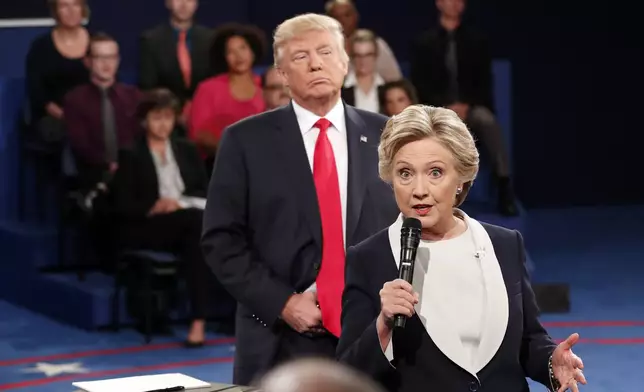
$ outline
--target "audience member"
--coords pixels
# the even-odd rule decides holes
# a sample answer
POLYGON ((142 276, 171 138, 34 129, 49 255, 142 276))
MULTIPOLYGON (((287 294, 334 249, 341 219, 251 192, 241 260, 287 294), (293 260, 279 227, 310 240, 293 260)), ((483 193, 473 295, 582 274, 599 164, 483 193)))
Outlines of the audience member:
POLYGON ((413 104, 417 104, 418 100, 416 91, 413 85, 406 79, 400 79, 402 80, 385 83, 379 90, 379 100, 381 111, 385 116, 393 116, 399 114, 407 107, 413 104))
POLYGON ((263 56, 265 49, 265 40, 261 31, 253 27, 237 24, 229 24, 221 27, 216 31, 211 50, 211 60, 215 76, 204 81, 198 86, 195 94, 191 116, 189 137, 194 140, 206 157, 206 166, 210 172, 212 167, 216 150, 224 128, 246 117, 263 112, 265 107, 261 85, 261 77, 253 73, 253 67, 263 56))
MULTIPOLYGON (((346 51, 350 54, 350 39, 358 28, 359 20, 359 14, 353 0, 328 0, 325 6, 325 10, 327 14, 339 21, 342 26, 345 37, 346 51)), ((394 81, 403 77, 397 60, 389 45, 381 37, 377 37, 378 54, 376 60, 376 68, 378 73, 383 77, 385 81, 394 81)))
POLYGON ((165 0, 170 13, 170 21, 143 33, 140 44, 139 84, 141 89, 146 90, 158 88, 167 88, 179 99, 184 110, 181 120, 185 123, 189 118, 190 102, 199 83, 211 76, 211 71, 209 54, 212 38, 212 30, 194 23, 194 16, 198 6, 198 0, 165 0))
POLYGON ((81 25, 90 12, 85 0, 47 0, 56 25, 52 30, 35 39, 28 52, 26 60, 26 74, 27 94, 30 102, 31 116, 31 121, 40 139, 46 142, 60 142, 64 137, 64 129, 62 121, 64 115, 63 100, 66 93, 77 86, 89 82, 89 73, 83 61, 86 54, 90 38, 88 31, 81 25))
POLYGON ((350 54, 352 67, 345 79, 342 96, 346 103, 360 109, 377 113, 381 112, 379 100, 379 89, 385 83, 383 78, 379 75, 376 69, 376 60, 378 52, 377 38, 374 33, 369 30, 363 29, 359 29, 351 36, 350 43, 350 54))
POLYGON ((186 342, 186 347, 201 347, 204 341, 205 318, 208 310, 209 291, 212 275, 205 263, 199 244, 207 184, 207 177, 197 150, 191 142, 181 139, 169 138, 179 114, 180 104, 169 90, 160 89, 147 92, 138 109, 138 114, 146 133, 132 149, 121 151, 120 166, 112 184, 112 193, 115 214, 118 220, 119 245, 123 248, 143 248, 153 250, 173 252, 180 255, 185 271, 192 310, 192 322, 186 342))
POLYGON ((120 61, 118 43, 110 36, 100 32, 92 36, 88 47, 86 60, 90 73, 90 82, 76 87, 66 95, 63 108, 65 113, 64 122, 71 148, 77 163, 81 188, 90 189, 113 174, 118 166, 118 150, 130 147, 141 128, 135 114, 141 95, 137 88, 115 81, 120 61))
POLYGON ((288 90, 284 85, 283 80, 278 71, 274 66, 270 66, 262 76, 262 86, 266 110, 271 110, 281 106, 284 106, 288 104, 290 100, 288 90))
POLYGON ((250 117, 231 126, 224 132, 209 187, 202 240, 206 260, 222 284, 238 302, 236 329, 236 344, 233 383, 247 385, 281 362, 305 356, 334 357, 340 329, 341 296, 343 287, 345 246, 355 244, 391 223, 397 214, 391 188, 377 178, 377 141, 386 120, 385 116, 360 110, 342 103, 340 92, 349 61, 340 24, 333 18, 316 14, 303 14, 285 21, 275 30, 273 48, 275 64, 289 89, 292 98, 291 105, 250 117))
POLYGON ((421 35, 413 47, 411 54, 411 79, 418 92, 420 103, 435 106, 445 106, 455 111, 468 125, 486 148, 494 162, 494 167, 498 182, 498 204, 500 212, 506 215, 517 215, 514 193, 510 181, 509 160, 501 129, 493 113, 492 66, 492 59, 486 39, 477 31, 461 23, 461 17, 465 8, 465 0, 436 0, 436 5, 440 13, 439 26, 421 35))
POLYGON ((290 362, 276 368, 265 376, 260 383, 260 389, 264 392, 384 392, 381 388, 370 379, 348 367, 330 360, 310 358, 290 362))

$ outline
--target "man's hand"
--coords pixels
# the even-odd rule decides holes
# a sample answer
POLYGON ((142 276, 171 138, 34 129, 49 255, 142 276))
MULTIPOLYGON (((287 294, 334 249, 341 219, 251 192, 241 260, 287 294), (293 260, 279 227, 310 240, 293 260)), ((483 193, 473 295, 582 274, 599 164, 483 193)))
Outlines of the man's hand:
POLYGON ((171 213, 177 211, 180 207, 177 200, 166 198, 162 198, 157 200, 157 201, 147 214, 150 216, 161 214, 171 213))
POLYGON ((465 121, 467 117, 469 112, 469 108, 470 108, 468 104, 458 102, 451 105, 447 106, 447 108, 453 110, 461 119, 461 120, 465 121))
POLYGON ((62 119, 64 114, 63 110, 60 106, 55 103, 51 102, 49 102, 45 107, 47 114, 54 118, 58 119, 62 119))
POLYGON ((282 312, 282 318, 292 328, 299 333, 312 332, 319 332, 323 330, 322 325, 322 317, 321 312, 317 305, 316 293, 308 291, 301 294, 295 294, 289 298, 282 312))
POLYGON ((108 171, 109 169, 110 174, 114 174, 118 169, 118 163, 116 162, 110 162, 108 166, 108 171))

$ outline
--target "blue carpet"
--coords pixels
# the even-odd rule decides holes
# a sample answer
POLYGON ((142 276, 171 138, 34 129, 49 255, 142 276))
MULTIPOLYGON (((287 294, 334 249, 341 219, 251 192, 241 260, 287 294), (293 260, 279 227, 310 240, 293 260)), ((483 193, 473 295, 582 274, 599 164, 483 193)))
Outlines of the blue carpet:
MULTIPOLYGON (((582 338, 575 350, 584 360, 589 385, 581 389, 586 392, 628 392, 641 390, 640 374, 644 366, 644 288, 641 282, 644 272, 642 260, 641 240, 644 236, 644 207, 530 211, 527 246, 535 265, 534 281, 565 281, 571 284, 573 309, 570 314, 544 316, 543 321, 554 338, 563 339, 573 332, 579 332, 582 338)), ((149 347, 141 346, 141 336, 133 331, 124 331, 117 334, 88 332, 61 324, 0 300, 0 390, 21 390, 39 392, 71 392, 73 381, 170 372, 181 372, 207 381, 230 382, 232 373, 232 357, 234 349, 230 337, 209 335, 210 345, 202 349, 187 350, 178 345, 187 331, 178 328, 174 337, 156 338, 149 347)), ((531 391, 544 391, 542 386, 531 383, 531 391)))

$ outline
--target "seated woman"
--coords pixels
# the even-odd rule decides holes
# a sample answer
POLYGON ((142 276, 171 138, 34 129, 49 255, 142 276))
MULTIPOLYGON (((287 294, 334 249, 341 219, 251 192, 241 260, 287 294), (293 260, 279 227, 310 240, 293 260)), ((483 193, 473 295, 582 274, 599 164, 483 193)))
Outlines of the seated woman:
POLYGON ((205 319, 208 309, 208 298, 212 275, 203 258, 200 246, 200 241, 203 211, 207 189, 207 179, 201 159, 196 149, 190 142, 170 137, 180 110, 179 102, 169 90, 159 89, 146 94, 139 107, 139 114, 145 129, 145 135, 131 151, 121 151, 120 163, 111 187, 115 213, 118 221, 119 245, 123 248, 140 248, 177 253, 184 264, 192 311, 192 323, 186 344, 190 347, 203 346, 205 319))
POLYGON ((58 142, 63 138, 65 133, 62 121, 63 115, 62 102, 66 93, 76 86, 89 82, 89 72, 84 62, 90 40, 89 32, 82 25, 84 18, 88 17, 89 11, 86 0, 49 0, 50 11, 56 23, 52 30, 34 40, 31 45, 26 58, 26 83, 31 112, 31 121, 41 141, 50 142, 58 142))
POLYGON ((211 50, 211 57, 213 72, 216 76, 206 80, 199 84, 193 98, 190 121, 189 138, 195 142, 206 158, 207 171, 211 170, 216 150, 223 131, 228 126, 249 116, 264 112, 265 106, 261 84, 261 77, 253 73, 253 66, 262 58, 265 48, 264 38, 260 31, 249 26, 231 24, 220 27, 215 34, 211 50))
POLYGON ((344 85, 341 92, 343 99, 347 104, 363 110, 379 113, 382 110, 379 102, 379 92, 385 81, 377 72, 376 61, 378 54, 377 36, 369 30, 363 29, 358 29, 350 39, 350 55, 352 67, 345 79, 344 85))
POLYGON ((476 221, 457 208, 463 202, 478 172, 479 156, 470 132, 456 113, 448 109, 414 105, 389 120, 382 134, 379 149, 379 169, 381 178, 392 185, 401 216, 393 225, 348 250, 342 316, 342 332, 337 352, 341 360, 369 374, 391 391, 445 391, 528 392, 527 376, 555 391, 577 390, 577 382, 585 383, 582 360, 570 350, 580 337, 576 333, 557 346, 538 321, 538 310, 525 266, 525 251, 521 235, 516 231, 476 221), (397 278, 401 247, 400 239, 403 217, 418 219, 422 227, 412 283, 397 278), (394 319, 397 314, 406 317, 406 327, 394 329, 394 319))
POLYGON ((413 85, 407 79, 401 79, 401 80, 385 83, 379 90, 379 100, 381 113, 389 117, 399 114, 407 107, 418 103, 417 93, 413 85))

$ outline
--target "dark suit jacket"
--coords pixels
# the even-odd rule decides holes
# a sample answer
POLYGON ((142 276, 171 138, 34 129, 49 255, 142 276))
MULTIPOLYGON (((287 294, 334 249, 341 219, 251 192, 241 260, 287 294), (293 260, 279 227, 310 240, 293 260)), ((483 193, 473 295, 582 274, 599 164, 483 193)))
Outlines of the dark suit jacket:
MULTIPOLYGON (((239 303, 237 317, 237 340, 234 379, 235 384, 247 384, 256 376, 272 367, 276 350, 286 326, 279 318, 289 297, 308 288, 315 280, 321 265, 322 232, 316 191, 302 136, 292 105, 247 118, 229 127, 222 138, 209 188, 202 241, 206 259, 222 284, 239 303)), ((346 244, 355 244, 393 222, 398 214, 391 188, 378 178, 377 144, 386 118, 380 115, 359 110, 345 105, 348 152, 348 180, 346 244)))
MULTIPOLYGON (((440 27, 423 34, 416 40, 410 53, 410 78, 417 90, 420 103, 435 106, 444 106, 454 103, 447 100, 449 78, 446 62, 447 45, 448 41, 447 32, 444 28, 440 27)), ((459 101, 472 105, 480 105, 494 111, 492 83, 492 57, 485 37, 473 29, 461 25, 455 32, 456 36, 458 71, 459 101)))
MULTIPOLYGON (((143 136, 131 150, 124 150, 120 152, 119 168, 110 187, 116 217, 121 220, 130 221, 145 219, 148 212, 159 198, 157 173, 154 164, 152 154, 144 137, 143 136)), ((181 174, 185 187, 184 196, 206 197, 207 178, 202 161, 195 146, 189 141, 177 139, 171 139, 173 153, 181 174)))
MULTIPOLYGON (((351 106, 355 106, 355 87, 343 87, 341 91, 341 95, 346 104, 351 106)), ((384 91, 383 85, 378 86, 378 97, 380 106, 379 111, 382 112, 383 108, 383 102, 382 98, 384 91)))
POLYGON ((196 25, 191 28, 187 36, 191 57, 192 72, 191 76, 192 82, 190 86, 186 88, 177 58, 177 45, 178 33, 168 24, 164 24, 143 33, 140 43, 140 60, 139 83, 141 89, 146 90, 163 87, 169 89, 183 102, 191 99, 198 84, 202 81, 211 76, 210 61, 210 50, 213 31, 203 26, 196 25))
POLYGON ((499 347, 490 360, 477 375, 480 384, 471 374, 449 359, 447 354, 439 349, 437 343, 441 336, 430 337, 417 314, 409 319, 404 330, 393 332, 393 359, 391 365, 383 353, 377 336, 376 321, 380 311, 380 300, 379 293, 384 283, 398 278, 398 269, 392 253, 388 230, 384 230, 358 245, 349 249, 347 256, 346 285, 343 297, 342 335, 338 346, 338 356, 344 362, 369 374, 391 391, 404 392, 415 392, 420 390, 450 392, 470 391, 475 392, 529 392, 525 377, 529 377, 545 385, 549 385, 548 359, 556 347, 538 320, 538 310, 526 270, 523 240, 518 232, 487 224, 482 224, 491 239, 495 254, 500 266, 509 302, 507 328, 499 347))

